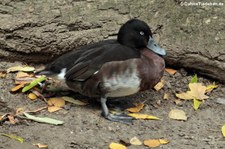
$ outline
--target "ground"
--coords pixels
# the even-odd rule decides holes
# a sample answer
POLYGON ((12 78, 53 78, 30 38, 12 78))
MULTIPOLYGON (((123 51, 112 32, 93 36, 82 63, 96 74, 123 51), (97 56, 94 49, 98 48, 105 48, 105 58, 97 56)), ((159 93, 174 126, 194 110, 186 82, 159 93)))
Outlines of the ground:
MULTIPOLYGON (((180 105, 176 105, 174 101, 176 100, 175 93, 187 90, 187 85, 193 75, 192 73, 187 73, 185 70, 181 69, 174 75, 164 74, 164 80, 166 81, 166 85, 159 91, 149 90, 130 97, 126 97, 126 102, 121 102, 125 104, 132 102, 144 102, 146 107, 140 112, 155 115, 163 120, 134 120, 134 123, 129 125, 108 121, 101 116, 101 111, 100 106, 96 101, 86 106, 69 105, 66 109, 53 113, 45 111, 36 114, 39 116, 46 116, 65 121, 63 125, 57 126, 34 122, 32 121, 27 121, 14 125, 6 122, 0 126, 0 132, 14 134, 22 137, 25 139, 25 143, 21 143, 3 136, 0 136, 0 148, 7 149, 27 149, 38 148, 32 145, 34 143, 47 143, 50 149, 68 149, 72 148, 79 149, 98 149, 109 148, 109 144, 112 142, 118 142, 121 140, 128 140, 136 136, 142 141, 146 139, 152 139, 165 138, 170 141, 168 144, 159 146, 159 148, 170 149, 184 149, 188 148, 207 149, 211 149, 224 148, 225 144, 225 140, 222 135, 221 130, 222 125, 225 124, 225 105, 216 103, 218 98, 225 98, 225 85, 215 82, 220 86, 210 93, 209 98, 201 105, 200 109, 196 111, 193 109, 191 101, 183 101, 180 105), (174 108, 184 110, 188 117, 188 121, 179 121, 170 119, 168 116, 169 111, 174 108), (163 97, 164 93, 170 93, 171 95, 170 100, 164 100, 163 97)), ((0 113, 12 112, 18 108, 36 109, 42 106, 46 105, 46 103, 39 99, 35 101, 28 100, 26 95, 21 93, 13 94, 9 92, 14 85, 14 79, 15 74, 7 74, 6 78, 0 79, 0 101, 8 103, 4 106, 0 106, 0 113)), ((3 70, 11 66, 19 64, 19 62, 10 63, 8 62, 0 62, 0 69, 3 70)), ((207 85, 215 81, 199 76, 199 82, 202 82, 207 85)), ((144 149, 149 147, 141 146, 131 146, 127 149, 144 149)))

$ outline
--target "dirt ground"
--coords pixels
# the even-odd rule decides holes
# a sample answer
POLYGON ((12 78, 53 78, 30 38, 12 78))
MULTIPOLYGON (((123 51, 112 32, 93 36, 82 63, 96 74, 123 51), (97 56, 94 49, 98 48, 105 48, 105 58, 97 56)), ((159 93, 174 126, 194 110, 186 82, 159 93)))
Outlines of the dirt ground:
MULTIPOLYGON (((54 113, 50 113, 46 110, 36 114, 39 116, 46 116, 65 121, 63 125, 57 126, 29 121, 14 125, 6 122, 0 126, 0 133, 15 134, 24 138, 26 143, 21 143, 3 136, 0 136, 0 148, 5 149, 27 149, 38 148, 32 145, 34 143, 47 143, 50 149, 108 149, 111 142, 118 142, 121 140, 128 140, 136 136, 142 141, 146 139, 154 139, 165 138, 170 141, 168 144, 157 147, 164 149, 186 149, 190 148, 203 149, 215 149, 224 148, 225 144, 225 140, 221 133, 221 128, 224 123, 225 125, 225 105, 216 103, 218 98, 225 99, 225 86, 216 82, 220 86, 209 94, 209 99, 201 105, 200 110, 194 111, 191 101, 185 101, 178 105, 175 104, 174 100, 176 100, 175 93, 187 90, 187 85, 193 75, 181 69, 174 75, 170 75, 165 72, 164 79, 167 83, 160 92, 152 90, 143 92, 130 97, 125 98, 130 100, 124 100, 122 104, 128 104, 132 102, 145 102, 145 106, 141 113, 151 114, 162 119, 163 120, 134 120, 134 123, 129 125, 108 121, 101 116, 101 109, 99 103, 94 102, 86 106, 67 105, 67 108, 54 113), (174 108, 184 110, 188 117, 188 121, 178 121, 168 118, 169 111, 174 108), (163 96, 165 92, 170 94, 171 96, 169 100, 164 100, 163 96)), ((0 114, 14 111, 18 108, 36 109, 47 104, 40 99, 33 101, 28 100, 26 95, 21 93, 13 94, 8 91, 14 86, 14 79, 15 74, 7 74, 6 78, 0 79, 0 101, 8 103, 4 106, 0 106, 0 114)), ((21 63, 17 62, 13 63, 5 62, 0 62, 0 69, 3 70, 11 66, 14 66, 21 63)), ((214 81, 199 76, 199 82, 202 82, 207 85, 214 81)), ((130 145, 127 149, 141 149, 148 148, 143 145, 139 146, 130 145)))

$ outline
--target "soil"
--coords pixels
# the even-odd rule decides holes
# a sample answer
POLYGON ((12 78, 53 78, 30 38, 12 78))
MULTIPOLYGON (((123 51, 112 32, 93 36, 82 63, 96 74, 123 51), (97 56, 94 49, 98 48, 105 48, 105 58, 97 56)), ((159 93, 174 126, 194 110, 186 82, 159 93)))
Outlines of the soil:
MULTIPOLYGON (((209 94, 209 98, 200 107, 196 112, 192 106, 192 101, 184 101, 177 105, 174 101, 176 100, 175 93, 186 91, 188 87, 188 83, 193 75, 181 69, 174 75, 164 74, 165 86, 159 91, 151 90, 139 93, 135 95, 126 98, 120 102, 120 104, 128 105, 135 102, 139 103, 144 102, 145 106, 141 113, 150 114, 160 118, 163 120, 134 120, 133 124, 128 125, 120 123, 108 121, 101 116, 101 109, 98 102, 92 102, 88 105, 84 106, 71 105, 67 104, 66 108, 57 112, 51 113, 45 110, 37 113, 37 116, 45 116, 65 121, 64 125, 55 126, 26 120, 14 125, 8 122, 3 123, 0 127, 0 133, 14 134, 24 138, 26 142, 22 143, 0 135, 0 148, 5 149, 29 149, 36 148, 32 143, 46 143, 50 149, 100 149, 109 148, 110 142, 120 142, 120 140, 129 140, 136 136, 142 141, 146 139, 154 139, 165 138, 171 141, 167 144, 159 147, 165 149, 184 149, 188 148, 205 149, 215 149, 224 148, 225 144, 225 139, 222 135, 221 130, 222 125, 225 124, 225 105, 215 102, 220 98, 225 99, 225 85, 216 82, 220 86, 209 94), (188 117, 188 121, 179 121, 168 118, 168 114, 170 110, 175 108, 185 111, 188 117), (162 99, 165 92, 171 95, 168 100, 162 99)), ((0 114, 4 113, 13 112, 18 108, 36 109, 46 105, 46 103, 40 99, 34 101, 28 100, 27 95, 21 93, 13 94, 9 92, 14 85, 14 80, 15 74, 11 73, 5 77, 0 79, 0 103, 4 102, 7 104, 0 104, 0 114)), ((0 69, 4 70, 9 67, 21 64, 20 62, 8 63, 10 62, 0 62, 0 69)), ((199 76, 199 81, 207 85, 213 83, 214 81, 199 76)), ((128 149, 140 149, 149 148, 143 145, 139 146, 127 146, 128 149)))

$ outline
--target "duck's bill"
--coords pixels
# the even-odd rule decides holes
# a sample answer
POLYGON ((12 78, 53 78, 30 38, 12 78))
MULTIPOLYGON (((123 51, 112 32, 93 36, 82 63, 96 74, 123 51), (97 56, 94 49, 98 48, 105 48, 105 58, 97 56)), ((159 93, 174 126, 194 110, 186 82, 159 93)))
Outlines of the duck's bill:
POLYGON ((165 56, 166 54, 166 53, 165 49, 161 48, 155 41, 151 36, 148 42, 147 48, 160 55, 165 56))

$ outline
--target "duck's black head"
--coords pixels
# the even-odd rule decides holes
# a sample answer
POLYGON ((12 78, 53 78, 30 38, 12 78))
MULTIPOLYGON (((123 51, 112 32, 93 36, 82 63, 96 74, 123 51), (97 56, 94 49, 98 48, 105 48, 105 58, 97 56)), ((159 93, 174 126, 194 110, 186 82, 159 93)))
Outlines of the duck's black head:
POLYGON ((143 21, 142 21, 138 19, 132 19, 128 21, 127 21, 119 30, 117 39, 120 44, 133 48, 139 49, 143 48, 147 48, 151 50, 160 55, 164 55, 166 54, 165 50, 159 47, 157 43, 153 40, 152 33, 149 26, 143 21))

